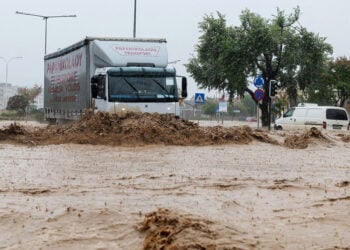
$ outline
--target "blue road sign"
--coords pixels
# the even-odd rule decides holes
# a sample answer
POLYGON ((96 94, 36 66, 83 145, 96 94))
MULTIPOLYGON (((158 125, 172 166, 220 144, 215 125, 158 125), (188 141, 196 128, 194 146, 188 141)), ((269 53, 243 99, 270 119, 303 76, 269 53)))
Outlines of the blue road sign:
POLYGON ((257 89, 256 89, 254 93, 254 97, 256 101, 260 101, 263 100, 263 99, 265 95, 265 91, 263 89, 259 88, 257 89))
POLYGON ((203 93, 195 93, 195 103, 202 104, 204 103, 205 99, 205 94, 203 93))
POLYGON ((254 79, 254 83, 255 87, 259 88, 263 88, 265 83, 263 78, 261 77, 263 76, 258 75, 260 76, 258 76, 254 79))

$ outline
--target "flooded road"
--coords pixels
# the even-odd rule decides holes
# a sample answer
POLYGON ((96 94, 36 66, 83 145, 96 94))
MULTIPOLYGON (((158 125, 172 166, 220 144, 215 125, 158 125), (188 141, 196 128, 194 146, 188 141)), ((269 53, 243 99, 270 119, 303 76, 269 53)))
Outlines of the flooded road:
POLYGON ((156 227, 163 228, 159 235, 171 234, 172 240, 168 245, 174 244, 178 247, 193 245, 216 249, 236 248, 249 249, 255 248, 272 249, 284 248, 293 249, 329 249, 350 247, 350 164, 350 144, 336 140, 327 143, 315 143, 304 149, 291 149, 277 145, 255 142, 245 145, 187 146, 160 146, 122 147, 68 144, 30 147, 10 144, 0 144, 0 198, 0 249, 145 249, 163 244, 152 233, 156 232, 156 227), (150 214, 158 212, 155 220, 147 219, 150 214))

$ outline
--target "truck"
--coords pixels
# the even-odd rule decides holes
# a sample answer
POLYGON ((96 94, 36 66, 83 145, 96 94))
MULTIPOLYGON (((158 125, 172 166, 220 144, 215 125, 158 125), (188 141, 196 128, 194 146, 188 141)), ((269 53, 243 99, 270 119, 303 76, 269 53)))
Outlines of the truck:
POLYGON ((51 123, 56 123, 79 119, 87 110, 102 111, 113 113, 132 111, 153 113, 172 114, 176 116, 180 116, 180 102, 187 97, 187 77, 177 75, 175 68, 168 66, 168 54, 166 45, 167 41, 163 38, 158 39, 132 38, 87 37, 72 45, 49 54, 44 57, 44 105, 45 119, 51 123), (181 86, 176 82, 181 78, 181 86))

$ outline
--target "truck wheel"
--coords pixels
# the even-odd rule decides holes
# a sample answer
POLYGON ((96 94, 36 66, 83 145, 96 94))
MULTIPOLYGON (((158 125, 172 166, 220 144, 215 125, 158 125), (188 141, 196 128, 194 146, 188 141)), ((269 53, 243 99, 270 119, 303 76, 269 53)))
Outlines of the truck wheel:
POLYGON ((49 125, 56 125, 57 123, 57 119, 55 118, 47 118, 46 121, 47 121, 49 125))

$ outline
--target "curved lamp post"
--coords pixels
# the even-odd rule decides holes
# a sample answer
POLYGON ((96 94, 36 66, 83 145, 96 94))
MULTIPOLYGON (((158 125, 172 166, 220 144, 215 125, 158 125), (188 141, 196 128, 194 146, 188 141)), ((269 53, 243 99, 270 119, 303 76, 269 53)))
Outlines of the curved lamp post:
POLYGON ((6 58, 0 56, 0 60, 1 59, 5 62, 6 66, 6 79, 5 83, 8 83, 8 66, 11 61, 17 59, 23 59, 23 58, 22 56, 14 57, 8 59, 4 59, 6 58))
POLYGON ((16 11, 16 14, 19 14, 33 16, 43 18, 43 19, 45 22, 45 54, 46 56, 47 46, 47 20, 50 18, 57 18, 72 17, 76 17, 76 15, 66 15, 50 16, 39 15, 35 14, 27 13, 16 11))

